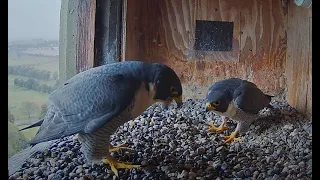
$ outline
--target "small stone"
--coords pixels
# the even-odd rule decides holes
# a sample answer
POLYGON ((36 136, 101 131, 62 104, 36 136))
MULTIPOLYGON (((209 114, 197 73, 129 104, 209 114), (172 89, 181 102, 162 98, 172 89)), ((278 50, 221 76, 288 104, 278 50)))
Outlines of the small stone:
POLYGON ((262 172, 262 174, 261 172, 257 178, 258 179, 265 179, 266 177, 266 173, 262 172))
POLYGON ((252 174, 256 169, 256 167, 251 166, 250 168, 249 166, 249 170, 252 174))
POLYGON ((69 173, 69 176, 73 178, 74 177, 78 175, 75 173, 69 173))
POLYGON ((147 160, 143 160, 141 163, 141 166, 147 166, 148 165, 148 161, 147 160))
POLYGON ((268 177, 269 176, 272 176, 274 174, 272 169, 269 169, 267 172, 268 177))
POLYGON ((221 151, 224 147, 225 146, 221 146, 217 148, 216 147, 216 152, 217 152, 221 151))
POLYGON ((130 121, 129 125, 132 127, 135 126, 135 122, 134 121, 130 121))
POLYGON ((298 133, 298 129, 293 129, 295 130, 288 135, 290 136, 296 136, 298 133))
POLYGON ((172 140, 169 144, 170 147, 174 149, 176 146, 174 142, 172 140))
POLYGON ((18 178, 13 175, 9 177, 9 180, 16 180, 18 178))
POLYGON ((287 176, 289 172, 289 171, 288 167, 284 167, 281 172, 282 177, 283 176, 287 176))
POLYGON ((59 143, 58 146, 59 147, 61 147, 65 145, 66 143, 67 142, 63 141, 59 143))
POLYGON ((228 167, 228 165, 224 163, 224 164, 221 165, 221 170, 226 170, 228 167))
POLYGON ((195 179, 196 177, 197 176, 195 172, 190 171, 189 174, 189 179, 195 179))
POLYGON ((70 149, 67 147, 62 147, 60 150, 63 152, 66 152, 70 149))
POLYGON ((42 176, 43 172, 43 170, 42 169, 38 169, 34 171, 34 174, 38 176, 42 176))
POLYGON ((257 179, 259 175, 259 171, 254 171, 253 176, 254 179, 257 179))
POLYGON ((177 178, 179 179, 188 177, 188 173, 189 174, 186 170, 183 170, 180 174, 179 173, 177 178))
POLYGON ((283 166, 282 163, 283 162, 278 162, 275 164, 276 165, 274 166, 279 168, 283 166))
POLYGON ((248 177, 251 176, 251 171, 247 170, 244 170, 244 177, 248 177))
POLYGON ((190 151, 189 150, 185 150, 182 155, 185 156, 189 155, 190 153, 190 151))
POLYGON ((286 125, 285 124, 284 129, 292 130, 293 129, 293 125, 289 124, 291 125, 286 125))
POLYGON ((300 172, 302 173, 297 174, 297 178, 301 178, 306 175, 305 174, 304 172, 300 172))
POLYGON ((216 169, 221 167, 221 162, 222 161, 218 160, 214 162, 213 161, 212 167, 216 168, 216 169))
POLYGON ((295 165, 289 165, 288 168, 291 169, 295 169, 299 166, 295 165))
POLYGON ((281 179, 279 175, 275 174, 274 176, 273 174, 272 180, 280 180, 281 179))
POLYGON ((203 147, 199 147, 199 149, 198 147, 196 151, 198 155, 201 155, 206 153, 206 149, 203 147))
POLYGON ((98 174, 98 172, 96 171, 92 171, 91 174, 92 176, 96 177, 98 174))
POLYGON ((161 170, 165 172, 168 171, 169 167, 170 166, 161 166, 161 170))
POLYGON ((83 176, 84 180, 94 180, 94 179, 93 175, 89 174, 86 174, 83 176))
POLYGON ((69 150, 66 152, 66 154, 71 155, 73 154, 73 151, 69 150))
POLYGON ((305 167, 305 163, 306 162, 302 161, 297 165, 300 166, 301 168, 305 167))
POLYGON ((102 175, 99 175, 95 178, 98 179, 103 179, 104 175, 105 174, 100 174, 102 175))
POLYGON ((23 174, 22 177, 24 179, 28 179, 29 177, 29 175, 27 174, 23 174))
POLYGON ((51 174, 48 176, 48 180, 53 180, 54 176, 55 176, 55 174, 51 174))

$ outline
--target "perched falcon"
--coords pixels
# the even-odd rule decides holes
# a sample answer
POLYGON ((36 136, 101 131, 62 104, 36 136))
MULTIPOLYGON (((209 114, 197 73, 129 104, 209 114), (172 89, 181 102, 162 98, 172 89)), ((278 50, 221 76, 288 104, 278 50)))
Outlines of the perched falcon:
POLYGON ((260 117, 258 112, 266 107, 271 107, 270 102, 272 96, 264 94, 254 83, 244 80, 236 78, 230 78, 224 80, 218 81, 208 88, 205 104, 206 106, 206 111, 212 111, 217 114, 222 116, 223 120, 222 124, 218 127, 215 127, 210 121, 209 125, 212 127, 207 130, 210 131, 216 131, 220 133, 227 129, 225 125, 228 118, 237 121, 237 126, 234 132, 229 136, 225 136, 226 143, 230 142, 234 140, 241 141, 241 139, 236 137, 238 133, 246 132, 249 128, 251 123, 260 117))
POLYGON ((122 147, 113 147, 110 143, 110 137, 118 128, 126 122, 135 118, 145 111, 148 107, 156 102, 161 102, 167 107, 174 99, 179 107, 182 103, 182 88, 180 80, 174 71, 168 66, 158 63, 147 63, 136 61, 125 61, 96 67, 80 73, 76 75, 67 81, 60 87, 50 94, 48 100, 48 110, 44 118, 38 122, 22 130, 37 126, 41 126, 35 136, 30 143, 32 145, 42 142, 60 138, 78 133, 78 137, 81 144, 81 149, 88 163, 93 163, 102 160, 110 165, 113 172, 118 176, 117 168, 135 168, 139 165, 131 165, 130 163, 120 162, 110 156, 109 152, 118 150, 122 147))

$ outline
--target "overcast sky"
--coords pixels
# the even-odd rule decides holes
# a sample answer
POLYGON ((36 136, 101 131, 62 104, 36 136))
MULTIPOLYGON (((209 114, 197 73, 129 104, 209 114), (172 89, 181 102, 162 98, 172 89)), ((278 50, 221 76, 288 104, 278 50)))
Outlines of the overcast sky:
POLYGON ((50 40, 59 40, 59 30, 60 16, 61 0, 8 0, 8 36, 9 40, 26 40, 36 38, 40 38, 50 40))

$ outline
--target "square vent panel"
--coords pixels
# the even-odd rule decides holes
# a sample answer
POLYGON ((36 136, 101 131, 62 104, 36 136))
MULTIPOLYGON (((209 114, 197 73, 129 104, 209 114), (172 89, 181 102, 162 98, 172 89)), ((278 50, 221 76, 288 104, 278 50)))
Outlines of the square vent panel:
POLYGON ((204 51, 232 51, 233 31, 233 22, 219 21, 206 21, 196 20, 195 44, 195 50, 204 51))

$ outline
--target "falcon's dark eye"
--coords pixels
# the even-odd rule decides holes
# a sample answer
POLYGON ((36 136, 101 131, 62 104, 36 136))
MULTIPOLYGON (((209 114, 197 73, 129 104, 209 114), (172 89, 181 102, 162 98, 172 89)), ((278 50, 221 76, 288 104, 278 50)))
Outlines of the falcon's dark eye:
POLYGON ((220 101, 216 101, 211 104, 214 106, 218 106, 220 103, 220 101))

